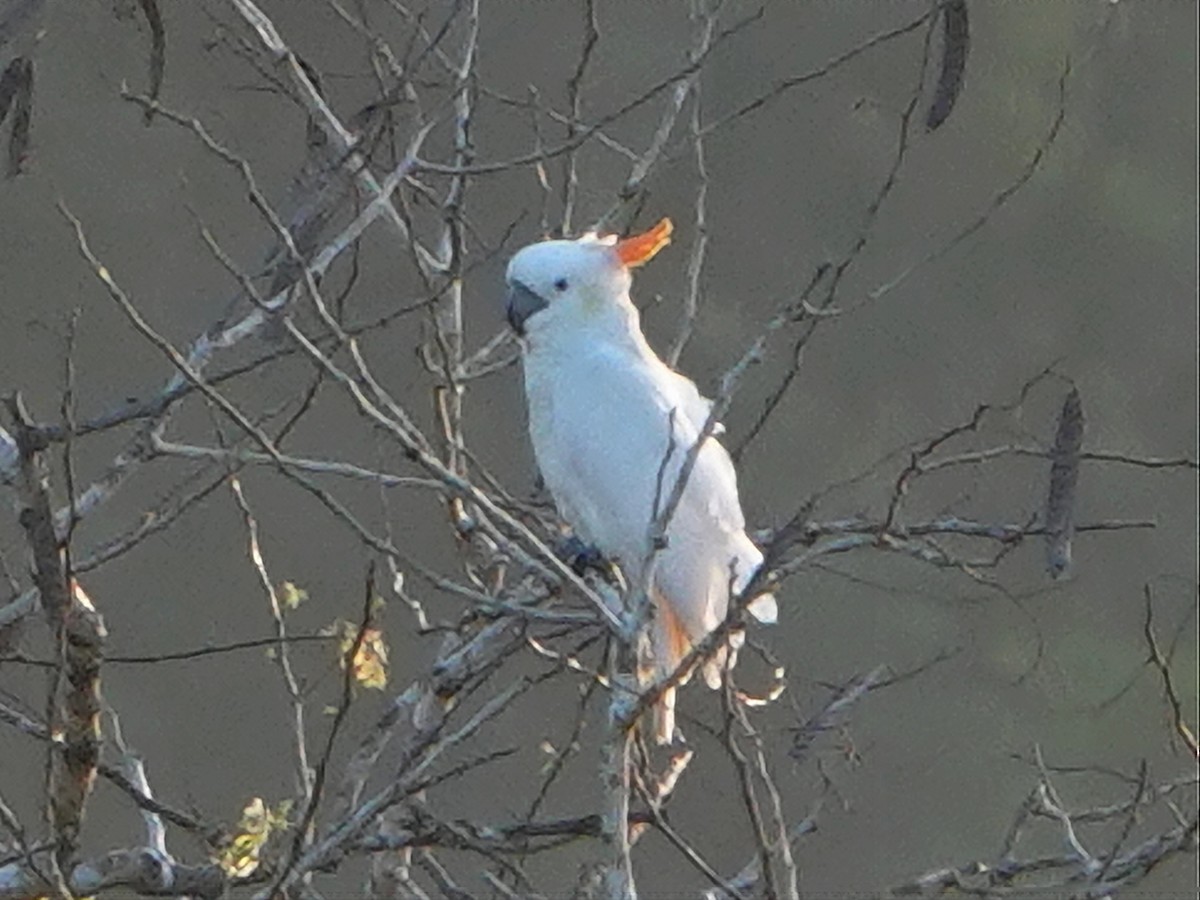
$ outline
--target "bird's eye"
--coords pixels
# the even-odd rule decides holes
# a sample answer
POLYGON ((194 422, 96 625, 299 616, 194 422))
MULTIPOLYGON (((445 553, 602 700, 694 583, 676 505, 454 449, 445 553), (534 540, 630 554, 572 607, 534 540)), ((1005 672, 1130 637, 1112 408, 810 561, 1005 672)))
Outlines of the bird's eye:
POLYGON ((567 278, 559 278, 554 282, 554 286, 557 291, 561 292, 566 291, 569 285, 567 278))

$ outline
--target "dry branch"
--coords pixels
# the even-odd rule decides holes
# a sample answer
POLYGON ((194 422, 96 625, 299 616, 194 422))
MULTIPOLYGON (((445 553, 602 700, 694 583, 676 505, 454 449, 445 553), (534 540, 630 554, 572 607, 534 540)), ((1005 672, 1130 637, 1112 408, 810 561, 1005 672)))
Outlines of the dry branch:
POLYGON ((60 658, 60 668, 47 702, 53 731, 62 730, 50 752, 47 787, 51 823, 55 839, 55 860, 61 871, 67 871, 77 850, 84 812, 95 779, 100 751, 100 671, 107 634, 101 615, 67 569, 50 505, 48 470, 41 443, 19 396, 8 398, 8 411, 15 427, 15 440, 20 453, 20 476, 17 485, 21 521, 34 562, 34 579, 60 658))
MULTIPOLYGON (((71 870, 67 885, 74 897, 93 896, 121 889, 138 896, 198 897, 210 900, 224 896, 229 888, 228 879, 217 865, 187 865, 173 862, 154 849, 146 848, 115 851, 104 856, 80 863, 71 870)), ((55 889, 33 867, 12 863, 0 867, 0 900, 36 900, 55 889)))

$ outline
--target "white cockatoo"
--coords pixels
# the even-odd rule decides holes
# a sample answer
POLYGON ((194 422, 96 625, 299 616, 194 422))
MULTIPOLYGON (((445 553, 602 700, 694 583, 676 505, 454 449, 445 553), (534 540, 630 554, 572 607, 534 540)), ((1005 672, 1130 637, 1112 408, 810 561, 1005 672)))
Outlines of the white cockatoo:
MULTIPOLYGON (((653 603, 652 647, 657 674, 672 673, 692 648, 725 619, 731 594, 745 588, 764 556, 746 534, 732 459, 714 436, 703 444, 666 532, 666 547, 650 557, 650 525, 672 492, 682 466, 705 426, 711 407, 692 381, 668 367, 649 345, 640 328, 639 315, 629 295, 632 268, 645 263, 670 241, 671 223, 665 219, 647 233, 624 239, 588 234, 577 240, 548 240, 525 247, 512 258, 506 272, 508 320, 521 339, 530 430, 537 463, 560 514, 577 536, 617 562, 629 586, 640 586, 647 558, 653 559, 647 590, 653 603)), ((668 690, 654 711, 658 742, 671 743, 674 731, 674 690, 668 690)), ((760 622, 776 621, 774 597, 763 594, 747 608, 760 622)), ((710 687, 719 687, 727 650, 711 658, 703 673, 710 687)), ((729 644, 734 653, 741 636, 734 635, 729 644)))

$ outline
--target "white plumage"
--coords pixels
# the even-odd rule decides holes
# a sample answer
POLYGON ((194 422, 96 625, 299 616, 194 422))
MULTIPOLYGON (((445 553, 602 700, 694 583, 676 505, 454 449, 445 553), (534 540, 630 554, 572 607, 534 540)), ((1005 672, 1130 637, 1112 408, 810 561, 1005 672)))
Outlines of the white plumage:
MULTIPOLYGON (((656 495, 662 509, 687 456, 700 434, 712 407, 692 382, 663 363, 645 340, 630 296, 630 267, 643 263, 669 241, 670 223, 665 220, 649 233, 620 241, 589 235, 575 241, 543 241, 520 250, 507 267, 509 320, 521 335, 530 432, 540 471, 562 517, 582 539, 617 561, 629 585, 641 583, 656 495), (666 467, 661 468, 673 441, 674 448, 666 467)), ((689 650, 725 618, 731 593, 743 589, 762 561, 762 554, 747 536, 732 461, 714 436, 702 448, 667 531, 667 545, 655 558, 649 590, 654 603, 653 650, 659 675, 673 671, 689 650)), ((671 742, 674 729, 674 691, 667 691, 655 712, 658 741, 671 742)), ((776 620, 775 598, 764 594, 749 609, 762 622, 776 620)), ((704 670, 708 685, 719 686, 725 656, 721 653, 704 670)))

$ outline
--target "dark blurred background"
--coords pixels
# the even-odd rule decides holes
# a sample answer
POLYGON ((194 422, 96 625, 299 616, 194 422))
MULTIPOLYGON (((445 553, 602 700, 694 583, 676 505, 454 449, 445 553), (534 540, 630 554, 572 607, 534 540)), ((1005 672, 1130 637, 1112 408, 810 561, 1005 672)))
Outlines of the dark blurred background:
MULTIPOLYGON (((743 501, 753 528, 780 526, 809 495, 868 471, 868 477, 823 495, 815 519, 881 513, 906 456, 883 457, 969 419, 978 403, 1011 404, 1029 378, 1053 365, 1018 411, 990 418, 972 446, 1050 443, 1068 378, 1079 388, 1087 421, 1085 449, 1164 458, 1196 455, 1196 5, 1075 2, 970 3, 972 45, 962 93, 947 123, 931 134, 916 123, 903 167, 834 303, 843 312, 816 331, 793 389, 739 462, 743 501), (1031 180, 976 233, 872 303, 868 293, 947 243, 1021 175, 1055 119, 1066 61, 1065 123, 1031 180)), ((790 812, 802 817, 817 788, 816 768, 787 763, 788 725, 827 697, 821 686, 885 664, 903 671, 953 649, 954 658, 860 703, 847 730, 817 752, 838 793, 797 853, 808 892, 878 891, 932 866, 992 858, 1038 773, 1025 761, 1037 743, 1050 764, 1135 770, 1143 758, 1158 779, 1189 771, 1186 755, 1173 750, 1159 680, 1145 665, 1143 585, 1152 585, 1159 632, 1178 639, 1172 664, 1189 710, 1197 704, 1195 472, 1085 462, 1079 484, 1077 520, 1155 519, 1156 529, 1081 534, 1069 578, 1050 580, 1040 541, 1028 541, 990 573, 1003 590, 899 556, 867 551, 822 560, 786 585, 778 628, 759 635, 789 668, 790 691, 760 718, 790 812)), ((247 270, 259 266, 272 241, 238 177, 185 130, 120 99, 121 84, 144 92, 150 34, 132 2, 49 2, 37 39, 32 139, 22 174, 0 186, 0 391, 22 390, 36 416, 58 418, 67 317, 80 309, 75 365, 81 418, 152 393, 171 372, 160 353, 136 335, 81 259, 57 200, 79 215, 95 250, 153 326, 182 346, 216 320, 238 288, 197 236, 200 220, 247 270)), ((709 393, 785 296, 794 295, 822 262, 841 259, 867 225, 867 211, 894 160, 900 117, 920 74, 924 27, 775 98, 706 138, 708 244, 697 329, 679 365, 709 393)), ((258 651, 191 662, 107 667, 104 689, 160 796, 229 822, 255 794, 275 803, 293 790, 285 697, 272 661, 258 651)), ((244 530, 229 491, 220 488, 168 531, 88 576, 87 585, 107 619, 113 656, 163 652, 271 633, 271 620, 247 559, 244 530)), ((305 151, 305 116, 234 50, 249 34, 226 3, 162 3, 168 44, 162 99, 249 160, 267 197, 281 202, 305 151)), ((922 14, 925 3, 779 4, 715 49, 701 76, 704 120, 713 122, 788 79, 922 14)), ((352 534, 279 476, 261 468, 243 474, 273 576, 300 584, 312 598, 290 618, 297 633, 358 615, 365 554, 352 534)), ((478 78, 487 88, 564 111, 583 36, 582 9, 570 3, 483 3, 478 78)), ((695 39, 688 3, 597 2, 601 38, 583 84, 582 117, 592 122, 679 69, 695 39)), ((475 230, 464 293, 467 348, 476 349, 502 327, 502 268, 511 250, 538 237, 543 194, 529 166, 471 180, 465 208, 475 230)), ((677 238, 634 285, 651 341, 663 348, 678 328, 698 180, 683 113, 668 159, 652 172, 639 225, 671 215, 677 238)), ((941 513, 1023 525, 1042 509, 1048 463, 1009 458, 920 480, 905 508, 911 518, 941 513)), ((289 44, 320 74, 332 108, 346 117, 377 94, 368 42, 322 1, 262 2, 289 44)), ((535 473, 524 429, 519 370, 511 366, 469 387, 464 431, 481 462, 518 496, 533 494, 535 473)), ((439 803, 501 818, 525 808, 543 736, 561 742, 570 728, 572 692, 561 691, 562 708, 533 700, 488 740, 523 745, 507 780, 484 776, 439 803)), ((751 848, 726 838, 737 795, 727 769, 703 759, 685 778, 673 814, 723 872, 741 868, 751 848)), ((286 445, 294 453, 407 471, 397 449, 372 436, 337 392, 325 390, 286 445)), ((378 223, 363 239, 347 316, 362 322, 424 296, 406 250, 378 223)), ((374 372, 431 432, 430 379, 413 352, 428 331, 415 315, 363 338, 374 372)), ((456 551, 440 505, 430 493, 396 489, 386 514, 398 540, 431 564, 453 572, 456 551)), ((79 554, 124 530, 189 470, 166 460, 147 467, 75 534, 79 554)), ((592 141, 578 155, 577 227, 602 216, 629 174, 630 160, 592 141)), ((533 149, 529 113, 481 97, 473 130, 478 160, 507 159, 533 149)), ((786 335, 744 382, 727 422, 731 443, 745 436, 790 360, 786 335)), ((235 381, 229 395, 260 413, 294 396, 309 380, 308 368, 296 359, 235 381)), ((38 747, 0 729, 0 785, 34 822, 38 747)), ((397 603, 385 613, 396 689, 419 676, 437 641, 413 637, 411 616, 397 603)), ((131 803, 102 785, 89 812, 89 848, 126 845, 139 827, 131 803)), ((601 714, 595 713, 575 772, 551 801, 555 812, 593 809, 601 714)), ((647 894, 703 883, 661 839, 639 848, 647 894)), ((666 94, 612 123, 605 132, 639 153, 650 143, 666 94)), ((345 3, 397 48, 411 40, 412 26, 387 3, 345 3)), ((109 432, 74 447, 80 484, 99 476, 123 442, 109 432)), ((1133 789, 1098 775, 1065 782, 1069 804, 1119 802, 1133 789)), ((10 664, 0 671, 4 694, 41 708, 42 675, 10 664)), ((213 417, 192 400, 168 436, 213 446, 213 417)), ((1194 895, 1195 873, 1178 859, 1142 884, 1159 895, 1194 895)), ((385 518, 375 488, 337 482, 338 494, 380 529, 385 518)), ((24 571, 24 540, 12 516, 0 518, 0 550, 10 571, 24 571)), ((326 650, 299 650, 306 676, 336 686, 326 650)), ((462 606, 409 581, 435 615, 452 620, 462 606)), ((681 700, 688 712, 711 717, 717 702, 697 688, 681 700)), ((448 160, 448 125, 432 134, 425 157, 448 160)), ((354 719, 361 729, 382 700, 368 693, 354 719)), ((721 19, 731 25, 757 7, 731 1, 721 19)), ((429 4, 427 28, 444 21, 451 5, 429 4)), ((351 266, 343 259, 327 284, 347 285, 351 266)), ((564 127, 545 120, 546 143, 561 141, 564 127)), ((445 46, 454 57, 464 32, 457 23, 445 46)), ((557 187, 562 163, 545 167, 557 187)))

